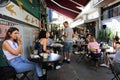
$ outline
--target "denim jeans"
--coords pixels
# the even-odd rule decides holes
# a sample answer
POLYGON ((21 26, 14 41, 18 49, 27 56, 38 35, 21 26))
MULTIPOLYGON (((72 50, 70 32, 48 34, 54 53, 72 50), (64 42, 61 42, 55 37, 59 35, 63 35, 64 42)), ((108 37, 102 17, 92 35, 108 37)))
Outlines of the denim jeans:
POLYGON ((42 70, 39 64, 32 62, 27 59, 23 58, 20 56, 18 57, 17 57, 9 61, 9 64, 14 67, 17 73, 31 70, 32 71, 34 72, 34 80, 38 80, 40 78, 37 78, 42 76, 42 70))
POLYGON ((73 42, 64 42, 64 46, 63 50, 66 54, 67 53, 71 54, 72 52, 72 48, 73 42))

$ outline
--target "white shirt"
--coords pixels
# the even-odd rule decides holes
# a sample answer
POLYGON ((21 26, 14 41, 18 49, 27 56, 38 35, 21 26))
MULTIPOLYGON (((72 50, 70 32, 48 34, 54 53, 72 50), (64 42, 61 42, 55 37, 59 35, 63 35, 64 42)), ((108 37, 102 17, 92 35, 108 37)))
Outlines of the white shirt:
MULTIPOLYGON (((14 55, 8 51, 4 50, 3 51, 8 61, 9 60, 10 60, 19 56, 20 56, 20 54, 16 56, 17 55, 14 55)), ((15 50, 18 48, 18 44, 17 43, 10 40, 7 40, 7 41, 11 47, 15 50)))

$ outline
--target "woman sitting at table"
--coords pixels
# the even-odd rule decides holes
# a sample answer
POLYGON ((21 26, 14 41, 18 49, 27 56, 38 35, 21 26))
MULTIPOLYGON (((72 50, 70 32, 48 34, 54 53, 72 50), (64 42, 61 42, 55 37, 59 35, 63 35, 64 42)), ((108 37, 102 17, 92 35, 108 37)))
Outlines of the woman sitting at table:
POLYGON ((4 40, 3 41, 2 45, 2 49, 7 59, 9 64, 13 67, 14 67, 17 73, 23 72, 26 71, 34 71, 34 79, 32 80, 36 80, 40 79, 37 77, 42 77, 43 73, 42 75, 42 70, 40 66, 39 65, 39 64, 32 62, 31 62, 27 59, 26 59, 21 56, 22 52, 22 42, 21 38, 19 34, 19 30, 18 29, 14 27, 10 27, 7 32, 4 40))
POLYGON ((117 36, 116 35, 114 39, 113 37, 112 44, 112 48, 107 50, 107 55, 105 57, 104 63, 99 66, 109 67, 108 61, 110 57, 112 60, 115 56, 117 51, 116 44, 118 41, 119 43, 119 37, 117 36))
MULTIPOLYGON (((49 39, 50 33, 44 30, 41 30, 39 34, 38 40, 36 45, 38 45, 38 47, 37 48, 39 53, 43 53, 41 52, 47 53, 51 53, 52 52, 53 53, 54 52, 53 49, 47 49, 47 47, 49 44, 48 39, 49 41, 48 37, 49 39)), ((61 67, 59 64, 59 62, 54 65, 54 67, 56 67, 57 70, 59 66, 60 69, 61 67)), ((52 68, 52 64, 48 64, 48 66, 47 67, 51 69, 52 68)))
POLYGON ((47 49, 48 41, 47 36, 49 36, 49 32, 45 31, 46 30, 41 30, 39 34, 38 39, 36 42, 36 46, 35 47, 38 51, 39 55, 41 53, 48 53, 53 51, 47 49))
MULTIPOLYGON (((90 38, 90 42, 88 44, 88 49, 90 52, 90 56, 95 59, 99 58, 101 56, 101 52, 100 54, 101 50, 98 43, 96 41, 94 37, 93 36, 90 38)), ((96 62, 96 68, 98 66, 98 62, 96 62)))

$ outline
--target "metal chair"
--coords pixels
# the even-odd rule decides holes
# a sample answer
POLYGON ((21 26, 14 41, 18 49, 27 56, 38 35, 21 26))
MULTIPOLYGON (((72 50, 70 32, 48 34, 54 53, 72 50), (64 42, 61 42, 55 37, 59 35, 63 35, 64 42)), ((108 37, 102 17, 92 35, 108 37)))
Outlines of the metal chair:
MULTIPOLYGON (((32 71, 25 71, 23 72, 17 73, 16 71, 16 76, 10 77, 9 76, 6 78, 5 79, 13 78, 14 80, 18 79, 16 80, 25 80, 26 77, 28 79, 26 80, 30 80, 29 76, 28 78, 28 73, 32 71), (18 77, 17 74, 21 74, 21 77, 18 77)), ((1 58, 4 62, 5 65, 6 63, 5 67, 8 66, 10 66, 7 59, 6 58, 6 57, 3 52, 4 51, 0 50, 0 60, 1 58)), ((4 66, 3 65, 3 67, 4 67, 4 66)), ((12 66, 11 65, 11 67, 12 67, 12 66)), ((14 69, 14 68, 13 67, 13 69, 14 69)), ((6 74, 7 74, 7 73, 6 72, 6 74)), ((2 74, 1 73, 1 75, 2 75, 2 74)), ((4 76, 3 75, 3 77, 4 77, 4 76)))
POLYGON ((114 69, 114 67, 112 63, 112 61, 109 57, 109 61, 108 59, 109 63, 109 65, 110 69, 114 76, 111 80, 117 79, 115 80, 120 80, 119 74, 120 74, 119 72, 118 74, 114 69))
POLYGON ((75 51, 74 54, 79 56, 78 57, 76 60, 76 62, 80 62, 81 61, 86 57, 87 57, 88 53, 88 51, 86 47, 86 46, 81 45, 78 47, 77 54, 75 51))
POLYGON ((27 77, 27 80, 31 80, 30 79, 28 76, 28 74, 32 71, 26 71, 24 72, 16 73, 16 74, 15 80, 26 80, 27 77), (16 75, 21 75, 20 77, 16 75))
POLYGON ((90 61, 94 61, 95 62, 95 65, 97 67, 99 66, 99 62, 101 61, 101 53, 96 53, 95 55, 94 53, 91 54, 91 53, 89 55, 92 58, 90 58, 90 61), (92 55, 93 54, 93 55, 92 55))

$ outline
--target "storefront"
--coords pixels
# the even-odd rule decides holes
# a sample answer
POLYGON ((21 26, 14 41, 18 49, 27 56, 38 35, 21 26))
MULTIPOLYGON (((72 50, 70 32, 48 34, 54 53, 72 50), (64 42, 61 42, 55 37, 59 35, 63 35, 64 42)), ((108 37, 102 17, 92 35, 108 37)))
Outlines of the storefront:
POLYGON ((109 36, 111 40, 116 36, 119 36, 120 38, 120 29, 119 31, 120 23, 120 2, 119 2, 115 4, 107 7, 103 7, 102 10, 102 25, 106 25, 107 34, 108 33, 111 35, 109 36))
POLYGON ((37 37, 40 27, 39 28, 40 24, 40 23, 39 19, 29 13, 23 9, 22 9, 18 6, 12 2, 10 2, 7 6, 0 8, 0 39, 2 40, 5 36, 5 34, 6 32, 9 27, 17 27, 19 29, 20 33, 21 37, 22 35, 23 45, 23 56, 26 57, 27 57, 29 53, 28 52, 28 46, 29 48, 32 44, 33 46, 33 41, 35 41, 35 38, 37 37))

